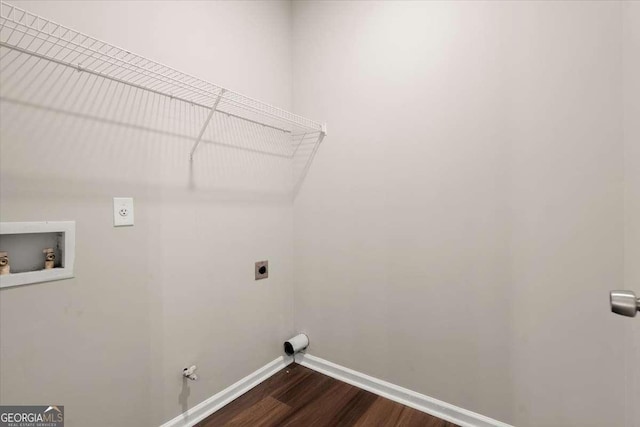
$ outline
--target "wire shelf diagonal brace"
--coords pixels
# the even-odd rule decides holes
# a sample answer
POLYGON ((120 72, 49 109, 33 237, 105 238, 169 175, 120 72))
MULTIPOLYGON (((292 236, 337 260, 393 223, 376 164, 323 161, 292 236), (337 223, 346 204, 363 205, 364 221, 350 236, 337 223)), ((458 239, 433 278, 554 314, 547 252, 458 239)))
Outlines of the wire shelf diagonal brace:
POLYGON ((189 158, 191 162, 193 162, 194 154, 200 144, 205 131, 207 128, 213 116, 216 111, 217 107, 225 92, 225 89, 221 89, 221 90, 214 103, 205 121, 191 150, 189 158))

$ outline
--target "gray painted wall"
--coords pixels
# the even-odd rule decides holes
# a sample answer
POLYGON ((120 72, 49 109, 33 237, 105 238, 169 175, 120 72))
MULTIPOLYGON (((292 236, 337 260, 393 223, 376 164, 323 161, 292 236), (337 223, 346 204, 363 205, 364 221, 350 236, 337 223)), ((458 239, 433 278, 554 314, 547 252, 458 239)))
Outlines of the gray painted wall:
MULTIPOLYGON (((198 192, 188 190, 188 154, 192 143, 32 110, 28 111, 3 103, 1 144, 0 215, 3 221, 75 220, 77 224, 76 278, 69 280, 0 290, 0 401, 4 404, 65 404, 68 426, 157 426, 207 398, 281 355, 281 342, 293 333, 291 264, 292 258, 292 203, 273 196, 225 187, 222 179, 226 160, 204 146, 197 154, 205 173, 197 175, 198 192), (112 228, 112 200, 114 196, 134 196, 136 225, 132 228, 112 228), (269 259, 271 268, 269 280, 254 282, 254 261, 269 259), (180 371, 189 364, 198 364, 199 381, 183 385, 180 371)), ((290 3, 284 2, 56 2, 15 2, 24 8, 192 74, 285 108, 291 108, 290 3)), ((236 172, 252 173, 256 159, 237 151, 231 157, 236 172)))
MULTIPOLYGON (((187 190, 188 145, 2 107, 0 214, 3 221, 77 220, 76 279, 0 290, 0 400, 3 404, 64 403, 69 426, 157 426, 279 356, 281 340, 299 329, 309 333, 315 355, 518 426, 637 426, 640 392, 638 324, 608 314, 607 292, 617 286, 640 290, 639 206, 638 49, 638 3, 598 2, 454 3, 300 2, 236 2, 16 2, 18 5, 208 80, 329 123, 329 132, 294 207, 272 194, 225 189, 214 172, 199 177, 205 192, 187 190), (137 224, 132 228, 112 228, 111 197, 135 196, 137 224), (200 380, 184 387, 178 371, 188 363, 198 363, 200 380), (270 280, 253 282, 253 261, 270 259, 270 280)), ((211 171, 220 171, 226 163, 209 153, 211 171)))
MULTIPOLYGON (((294 107, 299 113, 327 118, 330 134, 316 160, 294 209, 295 325, 311 336, 312 354, 517 426, 636 426, 629 413, 634 410, 624 373, 639 359, 627 340, 631 321, 609 314, 608 290, 623 286, 624 217, 622 101, 623 19, 627 6, 617 2, 300 2, 294 4, 294 107)), ((637 157, 627 153, 628 170, 636 170, 637 157)), ((628 239, 628 255, 637 240, 628 239)), ((637 49, 624 52, 637 59, 637 49)), ((638 137, 626 141, 636 147, 638 137)))

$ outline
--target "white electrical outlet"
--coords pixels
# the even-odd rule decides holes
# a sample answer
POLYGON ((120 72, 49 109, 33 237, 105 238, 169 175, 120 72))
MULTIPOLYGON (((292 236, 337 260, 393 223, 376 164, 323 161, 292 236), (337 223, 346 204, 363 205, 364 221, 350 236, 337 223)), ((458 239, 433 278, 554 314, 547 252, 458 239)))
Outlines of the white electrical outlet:
POLYGON ((133 198, 114 197, 113 201, 114 217, 114 227, 125 226, 134 226, 134 211, 133 198))

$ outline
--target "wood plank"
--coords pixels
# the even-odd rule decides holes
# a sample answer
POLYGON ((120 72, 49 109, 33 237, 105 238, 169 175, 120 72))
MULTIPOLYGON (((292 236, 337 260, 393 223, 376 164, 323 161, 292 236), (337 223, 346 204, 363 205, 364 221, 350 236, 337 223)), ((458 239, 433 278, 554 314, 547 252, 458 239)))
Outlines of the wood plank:
POLYGON ((382 427, 393 427, 397 426, 403 411, 404 407, 388 399, 378 396, 375 401, 353 426, 356 427, 367 427, 371 426, 382 427))
POLYGON ((291 410, 289 406, 269 396, 268 396, 252 406, 247 408, 236 416, 229 422, 224 425, 231 427, 248 426, 262 427, 278 425, 279 420, 291 410))
POLYGON ((336 414, 329 419, 329 426, 335 426, 339 425, 344 426, 351 426, 356 423, 361 416, 365 413, 377 398, 375 394, 360 389, 354 397, 336 414))
POLYGON ((277 393, 284 389, 289 388, 305 379, 309 375, 314 372, 300 365, 294 364, 280 371, 257 386, 239 397, 195 426, 193 427, 215 427, 224 425, 242 411, 254 405, 258 402, 266 397, 277 393))
POLYGON ((353 427, 366 427, 370 426, 381 427, 455 427, 454 425, 438 418, 379 396, 374 403, 369 409, 357 422, 353 427))
POLYGON ((289 387, 285 387, 272 396, 296 410, 319 398, 326 390, 330 388, 334 380, 329 377, 310 370, 310 374, 305 377, 303 381, 299 381, 289 387))
POLYGON ((327 425, 327 420, 331 414, 335 414, 357 394, 359 389, 344 383, 333 381, 329 389, 315 399, 304 406, 299 408, 282 421, 282 426, 293 426, 302 425, 312 427, 327 425))
POLYGON ((317 427, 419 427, 457 427, 453 424, 342 382, 299 365, 293 364, 273 376, 199 423, 198 427, 242 426, 251 427, 269 427, 292 426, 317 427))

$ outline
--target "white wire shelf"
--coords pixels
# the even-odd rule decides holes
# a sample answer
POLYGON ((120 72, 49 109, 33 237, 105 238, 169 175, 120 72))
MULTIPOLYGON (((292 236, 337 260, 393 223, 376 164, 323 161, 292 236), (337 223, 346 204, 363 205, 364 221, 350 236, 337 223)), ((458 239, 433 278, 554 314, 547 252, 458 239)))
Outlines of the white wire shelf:
POLYGON ((294 172, 294 188, 298 187, 304 178, 319 145, 326 134, 324 125, 182 72, 46 19, 0 0, 0 100, 34 107, 66 112, 78 116, 160 132, 168 132, 193 141, 191 161, 201 141, 292 159, 294 172), (174 119, 183 121, 188 117, 190 122, 183 126, 153 117, 167 101, 191 107, 189 115, 184 114, 174 119), (133 100, 128 99, 133 92, 133 100))

